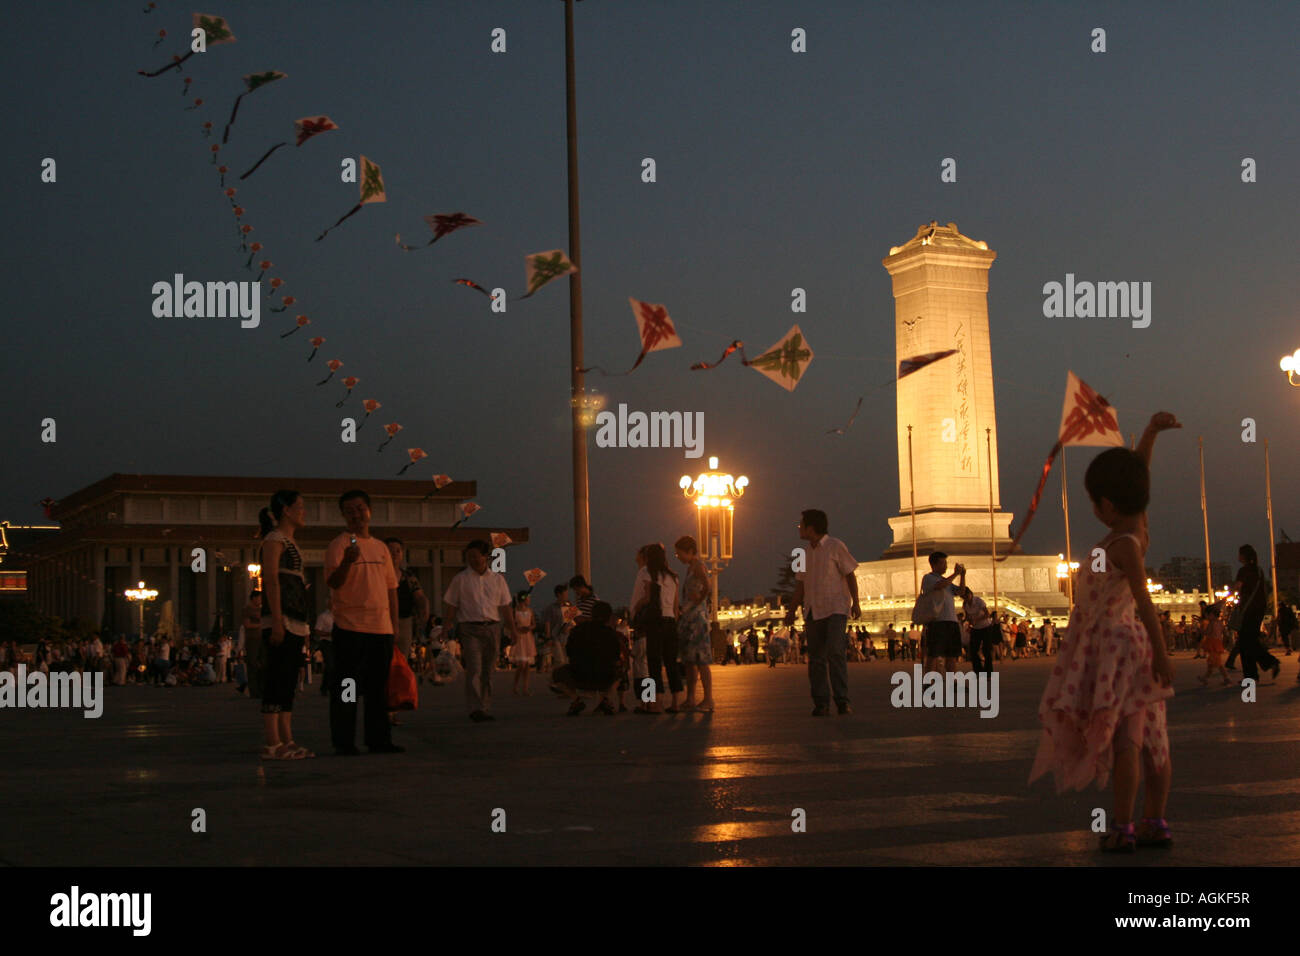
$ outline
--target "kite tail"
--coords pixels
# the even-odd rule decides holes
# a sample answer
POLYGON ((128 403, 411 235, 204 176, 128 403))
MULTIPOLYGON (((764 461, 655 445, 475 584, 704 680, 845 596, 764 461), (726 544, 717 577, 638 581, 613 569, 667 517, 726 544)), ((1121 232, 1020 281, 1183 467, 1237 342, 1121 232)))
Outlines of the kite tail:
POLYGON ((451 528, 454 529, 460 526, 466 519, 463 517, 452 524, 451 528))
MULTIPOLYGON (((399 476, 405 473, 415 462, 409 462, 401 468, 397 474, 399 476)), ((451 526, 454 528, 456 525, 451 526)))
POLYGON ((745 355, 743 348, 743 342, 740 340, 734 340, 725 350, 717 361, 713 363, 698 362, 691 366, 691 370, 709 370, 717 367, 723 363, 733 352, 740 350, 743 364, 748 365, 750 364, 745 355))
POLYGON ((318 352, 318 348, 314 348, 308 357, 307 362, 311 362, 314 358, 318 352))
POLYGON ((376 452, 382 452, 383 449, 392 441, 394 436, 390 436, 384 440, 378 448, 376 452))
POLYGON ((322 386, 328 382, 332 377, 334 373, 332 370, 327 377, 316 384, 318 386, 322 386))
POLYGON ((1012 541, 1007 553, 997 558, 999 562, 1003 561, 1017 550, 1018 544, 1031 523, 1041 499, 1047 479, 1053 466, 1056 457, 1062 449, 1062 443, 1058 440, 1049 453, 1044 463, 1040 479, 1022 524, 1012 541))
POLYGON ((642 362, 648 353, 644 348, 632 367, 625 372, 619 373, 610 373, 599 366, 594 366, 577 370, 583 374, 594 371, 598 372, 607 377, 620 377, 630 375, 642 362))
POLYGON ((359 203, 318 236, 315 241, 320 241, 331 231, 358 211, 363 208, 363 204, 359 203))
POLYGON ((432 239, 421 245, 410 245, 402 244, 400 234, 395 234, 395 239, 398 246, 405 251, 413 251, 430 246, 437 241, 437 238, 432 239))
POLYGON ((461 278, 451 280, 456 284, 468 287, 480 292, 491 299, 493 295, 479 284, 469 279, 461 278))
POLYGON ((245 91, 237 96, 234 103, 230 117, 223 131, 222 144, 228 143, 229 130, 234 123, 242 98, 249 91, 245 91))
POLYGON ((281 334, 279 338, 286 338, 291 335, 300 330, 303 326, 296 326, 288 332, 281 334))
POLYGON ((241 181, 251 176, 270 155, 283 146, 288 145, 287 140, 275 145, 268 150, 250 169, 240 176, 241 181))
POLYGON ((341 408, 350 397, 351 391, 349 390, 345 395, 343 399, 336 403, 336 408, 341 408))
POLYGON ((172 69, 180 69, 182 63, 189 59, 197 51, 191 50, 183 56, 175 59, 164 67, 154 71, 150 72, 142 70, 137 71, 138 75, 149 77, 154 77, 159 75, 172 69))

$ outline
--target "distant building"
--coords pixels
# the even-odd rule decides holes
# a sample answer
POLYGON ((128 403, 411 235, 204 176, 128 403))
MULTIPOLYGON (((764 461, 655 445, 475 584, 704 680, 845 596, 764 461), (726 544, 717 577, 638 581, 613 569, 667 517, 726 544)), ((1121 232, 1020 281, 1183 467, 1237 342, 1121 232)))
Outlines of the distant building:
MULTIPOLYGON (((1160 566, 1153 576, 1158 581, 1168 590, 1200 591, 1204 590, 1206 581, 1206 565, 1203 557, 1175 556, 1160 566)), ((1236 575, 1235 571, 1228 563, 1212 562, 1210 568, 1214 587, 1218 589, 1233 581, 1236 575)))
POLYGON ((336 502, 342 491, 363 488, 372 499, 372 534, 380 538, 394 535, 405 540, 407 565, 413 568, 438 612, 445 583, 463 566, 461 549, 471 540, 504 530, 515 544, 528 541, 528 528, 450 527, 460 515, 458 505, 476 495, 476 482, 456 481, 426 496, 426 483, 396 480, 178 476, 115 474, 61 499, 48 512, 59 528, 7 529, 10 547, 0 568, 10 578, 26 571, 26 596, 45 613, 128 634, 138 630, 137 611, 122 594, 142 580, 159 594, 146 610, 146 630, 150 630, 166 601, 171 601, 178 628, 207 634, 219 620, 225 631, 236 629, 251 586, 247 565, 259 563, 258 514, 278 488, 297 489, 305 499, 307 524, 297 535, 315 611, 323 610, 327 599, 323 562, 326 544, 345 529, 336 502), (207 571, 194 572, 195 548, 203 551, 207 571))
POLYGON ((1276 543, 1275 570, 1279 596, 1290 594, 1292 600, 1300 599, 1300 542, 1287 542, 1276 543))

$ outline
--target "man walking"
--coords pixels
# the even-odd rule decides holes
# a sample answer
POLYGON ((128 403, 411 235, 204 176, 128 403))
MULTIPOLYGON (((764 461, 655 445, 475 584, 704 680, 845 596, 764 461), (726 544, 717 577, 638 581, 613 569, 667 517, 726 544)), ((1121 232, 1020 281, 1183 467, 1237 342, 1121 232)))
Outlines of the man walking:
POLYGON ((399 753, 406 749, 392 743, 387 704, 387 681, 393 654, 395 624, 398 618, 396 573, 387 546, 370 535, 370 497, 362 490, 349 490, 340 497, 339 507, 348 528, 328 545, 325 561, 327 583, 331 590, 330 606, 335 617, 332 637, 335 654, 335 677, 330 698, 330 721, 332 741, 337 755, 350 756, 360 753, 355 744, 357 694, 365 698, 364 739, 371 753, 399 753))
POLYGON ((787 625, 794 622, 796 607, 802 604, 805 609, 805 630, 809 653, 809 676, 815 717, 828 716, 832 694, 840 715, 852 714, 848 693, 846 627, 849 614, 856 620, 861 616, 855 571, 857 563, 841 540, 829 536, 827 515, 820 509, 803 510, 799 528, 800 537, 809 542, 806 558, 806 570, 796 574, 797 581, 785 619, 787 625))
POLYGON ((543 665, 539 670, 562 666, 567 662, 567 652, 566 648, 569 625, 565 619, 564 610, 566 606, 568 589, 566 585, 560 584, 553 588, 554 600, 543 612, 542 624, 545 643, 540 650, 543 665))
POLYGON ((491 682, 503 622, 513 640, 518 640, 509 588, 503 576, 489 569, 490 543, 476 538, 468 544, 464 552, 467 567, 454 577, 444 595, 444 629, 449 633, 454 626, 461 645, 470 720, 477 722, 491 721, 491 682))

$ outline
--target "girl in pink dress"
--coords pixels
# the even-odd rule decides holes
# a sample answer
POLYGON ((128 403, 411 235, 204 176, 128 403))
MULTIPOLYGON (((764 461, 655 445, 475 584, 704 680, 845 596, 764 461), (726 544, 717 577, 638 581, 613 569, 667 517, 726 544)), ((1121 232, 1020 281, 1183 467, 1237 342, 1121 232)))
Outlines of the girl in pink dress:
POLYGON ((1173 838, 1164 816, 1171 776, 1165 700, 1173 694, 1171 669, 1157 616, 1146 587, 1145 558, 1148 542, 1145 510, 1149 500, 1149 462, 1156 435, 1162 430, 1182 427, 1171 413, 1154 414, 1136 450, 1114 447, 1097 456, 1086 471, 1085 484, 1097 517, 1111 529, 1082 564, 1067 639, 1063 642, 1038 709, 1043 730, 1030 782, 1051 770, 1058 792, 1081 790, 1094 781, 1103 789, 1114 769, 1114 798, 1110 830, 1101 840, 1102 851, 1133 852, 1137 845, 1170 847, 1173 838), (1139 779, 1144 769, 1146 782, 1143 820, 1135 829, 1133 818, 1139 779))
POLYGON ((513 693, 517 695, 529 696, 528 683, 529 670, 536 658, 535 629, 535 616, 529 605, 529 591, 519 591, 516 596, 512 612, 514 614, 516 629, 516 640, 509 650, 509 658, 515 665, 515 673, 513 693))

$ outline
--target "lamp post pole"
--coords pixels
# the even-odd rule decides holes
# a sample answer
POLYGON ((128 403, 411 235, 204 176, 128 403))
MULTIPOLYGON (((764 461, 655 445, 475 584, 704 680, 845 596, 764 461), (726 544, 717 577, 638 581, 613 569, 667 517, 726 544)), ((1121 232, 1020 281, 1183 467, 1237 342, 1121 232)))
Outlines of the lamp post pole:
POLYGON ((582 400, 585 394, 583 329, 576 106, 576 80, 573 9, 575 0, 565 0, 565 52, 569 257, 578 270, 569 275, 571 356, 572 456, 574 528, 574 571, 590 581, 589 487, 586 426, 583 420, 582 400))

